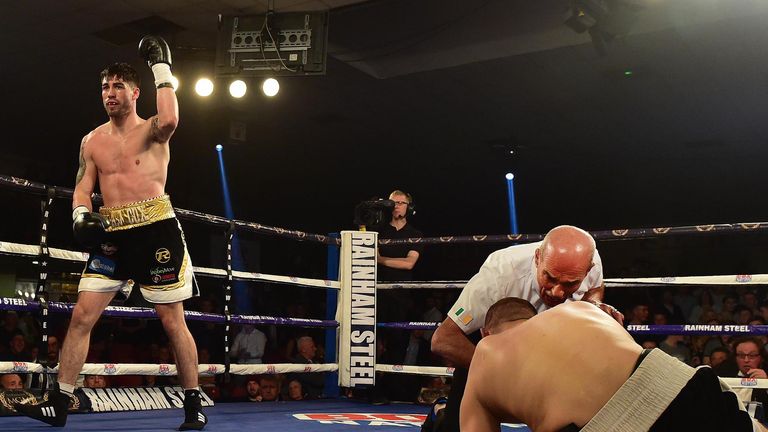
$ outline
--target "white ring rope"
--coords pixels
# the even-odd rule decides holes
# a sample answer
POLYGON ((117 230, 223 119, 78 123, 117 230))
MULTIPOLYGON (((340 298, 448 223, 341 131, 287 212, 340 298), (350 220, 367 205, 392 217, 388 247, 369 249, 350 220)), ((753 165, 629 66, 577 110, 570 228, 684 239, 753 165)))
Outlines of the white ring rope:
MULTIPOLYGON (((90 375, 140 375, 173 376, 178 374, 175 364, 147 364, 127 363, 123 364, 99 363, 85 363, 80 373, 90 375)), ((230 374, 243 375, 273 374, 288 373, 310 373, 333 372, 338 371, 338 365, 333 363, 319 364, 297 364, 286 363, 282 364, 230 364, 230 374)), ((58 373, 58 366, 54 368, 46 368, 39 364, 28 362, 0 362, 0 374, 11 373, 58 373)), ((208 376, 223 374, 226 366, 222 364, 198 364, 199 375, 208 376)))
MULTIPOLYGON (((337 289, 340 289, 340 283, 336 281, 267 274, 238 271, 233 271, 233 277, 237 279, 256 281, 265 281, 302 286, 337 289)), ((15 255, 38 256, 40 252, 40 246, 6 242, 0 242, 0 253, 15 255)), ((87 262, 88 254, 84 252, 72 251, 61 249, 49 248, 49 256, 53 258, 77 262, 87 262)), ((194 270, 196 274, 217 277, 227 277, 227 272, 223 269, 218 269, 194 266, 194 270)))
MULTIPOLYGON (((637 278, 606 278, 604 281, 607 287, 625 287, 628 285, 763 285, 768 284, 768 274, 742 274, 740 275, 685 276, 637 278)), ((467 281, 427 281, 423 282, 397 282, 377 284, 377 289, 447 289, 462 288, 466 285, 467 281)))
MULTIPOLYGON (((85 363, 80 374, 97 375, 141 375, 172 376, 176 375, 176 366, 172 364, 115 364, 85 363)), ((338 365, 333 363, 323 364, 284 364, 230 364, 230 373, 240 375, 278 374, 283 373, 310 373, 333 372, 338 371, 338 365)), ((448 367, 420 366, 381 364, 376 364, 376 372, 433 376, 452 376, 454 368, 448 367)), ((0 374, 13 373, 57 373, 59 368, 46 369, 41 364, 26 362, 0 362, 0 374)), ((733 388, 745 388, 768 389, 768 379, 734 378, 723 377, 723 381, 733 388)), ((201 376, 210 376, 223 374, 225 368, 223 364, 198 364, 198 371, 201 376)))
MULTIPOLYGON (((768 274, 740 275, 684 276, 640 278, 609 278, 605 279, 606 286, 615 287, 636 284, 667 285, 753 285, 768 284, 768 274)), ((314 287, 340 289, 340 283, 336 281, 237 271, 233 271, 233 276, 238 279, 260 281, 265 281, 314 287)), ((427 281, 423 282, 398 282, 377 284, 377 289, 455 289, 462 288, 466 285, 466 281, 427 281)), ((37 256, 40 250, 38 246, 7 242, 0 242, 0 253, 16 255, 37 256)), ((88 253, 54 248, 49 248, 49 253, 52 258, 80 262, 86 262, 88 253)), ((195 272, 202 275, 218 277, 226 277, 226 270, 201 267, 194 267, 195 272)))

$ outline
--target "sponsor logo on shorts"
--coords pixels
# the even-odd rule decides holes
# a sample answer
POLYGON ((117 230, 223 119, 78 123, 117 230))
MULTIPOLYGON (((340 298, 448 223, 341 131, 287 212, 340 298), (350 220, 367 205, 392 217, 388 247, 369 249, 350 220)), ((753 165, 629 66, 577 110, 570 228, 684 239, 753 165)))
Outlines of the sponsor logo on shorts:
POLYGON ((166 248, 161 248, 156 250, 155 254, 155 258, 157 262, 162 263, 160 264, 166 263, 171 260, 171 255, 170 251, 166 248))
POLYGON ((169 365, 167 364, 160 364, 158 367, 158 371, 159 375, 164 376, 171 375, 171 371, 169 365))
POLYGON ((175 267, 157 267, 150 270, 151 278, 154 283, 169 282, 174 282, 177 280, 176 271, 175 267))
POLYGON ((24 373, 28 371, 29 370, 28 366, 26 362, 13 362, 12 372, 19 372, 24 373))
POLYGON ((113 375, 117 373, 117 369, 115 365, 113 364, 104 364, 104 374, 109 375, 113 375))
POLYGON ((95 272, 109 276, 113 275, 115 271, 115 264, 113 261, 103 257, 97 257, 92 259, 88 266, 89 269, 95 272))

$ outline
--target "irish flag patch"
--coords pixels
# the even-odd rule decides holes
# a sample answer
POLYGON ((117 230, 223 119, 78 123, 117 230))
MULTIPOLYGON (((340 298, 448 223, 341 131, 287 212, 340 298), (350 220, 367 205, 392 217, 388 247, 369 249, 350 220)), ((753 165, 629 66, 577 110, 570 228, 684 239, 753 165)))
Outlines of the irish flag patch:
POLYGON ((459 319, 464 325, 468 325, 473 319, 472 315, 466 312, 464 308, 460 308, 455 312, 455 316, 459 318, 459 319))

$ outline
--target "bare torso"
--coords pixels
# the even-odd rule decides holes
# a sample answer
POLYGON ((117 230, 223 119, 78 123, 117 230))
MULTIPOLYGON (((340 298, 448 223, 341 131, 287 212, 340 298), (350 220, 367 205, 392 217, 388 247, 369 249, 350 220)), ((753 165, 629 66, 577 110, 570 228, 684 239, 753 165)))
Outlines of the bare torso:
POLYGON ((98 127, 88 135, 83 148, 86 156, 93 160, 97 171, 98 181, 105 205, 109 207, 135 202, 158 196, 164 193, 170 154, 168 142, 158 143, 151 138, 149 121, 140 119, 135 125, 118 134, 109 122, 98 127))
POLYGON ((586 302, 571 302, 545 311, 516 327, 496 335, 486 337, 481 343, 486 354, 483 359, 483 398, 494 412, 512 414, 501 421, 519 420, 527 424, 533 431, 556 431, 572 423, 582 427, 591 419, 629 377, 642 349, 618 323, 596 307, 586 302))

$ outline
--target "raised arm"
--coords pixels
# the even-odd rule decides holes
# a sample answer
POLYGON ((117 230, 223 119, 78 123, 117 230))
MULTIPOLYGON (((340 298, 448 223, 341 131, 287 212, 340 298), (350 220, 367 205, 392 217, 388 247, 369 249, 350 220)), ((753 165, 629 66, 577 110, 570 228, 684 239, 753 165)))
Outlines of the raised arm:
POLYGON ((169 141, 178 124, 179 118, 178 102, 171 82, 172 76, 170 67, 172 62, 171 53, 166 41, 162 38, 153 36, 146 36, 139 42, 139 54, 146 61, 153 71, 157 93, 157 114, 150 119, 151 128, 150 133, 153 141, 163 143, 169 141))

